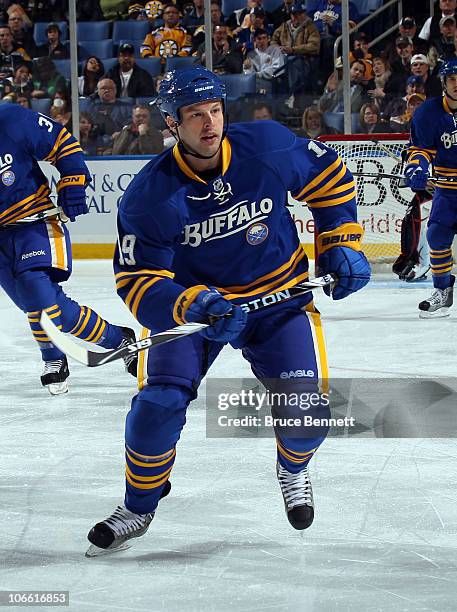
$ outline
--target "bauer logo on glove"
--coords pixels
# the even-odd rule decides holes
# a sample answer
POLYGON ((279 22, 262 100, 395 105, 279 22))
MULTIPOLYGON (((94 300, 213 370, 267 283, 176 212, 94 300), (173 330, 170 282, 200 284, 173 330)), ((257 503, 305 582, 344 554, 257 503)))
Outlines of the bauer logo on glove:
POLYGON ((361 242, 364 232, 362 227, 357 222, 349 222, 329 231, 319 234, 317 242, 318 255, 317 268, 319 273, 332 274, 338 276, 338 282, 333 289, 329 287, 324 288, 325 293, 335 300, 341 299, 362 288, 369 282, 371 270, 369 264, 364 254, 361 250, 361 242))

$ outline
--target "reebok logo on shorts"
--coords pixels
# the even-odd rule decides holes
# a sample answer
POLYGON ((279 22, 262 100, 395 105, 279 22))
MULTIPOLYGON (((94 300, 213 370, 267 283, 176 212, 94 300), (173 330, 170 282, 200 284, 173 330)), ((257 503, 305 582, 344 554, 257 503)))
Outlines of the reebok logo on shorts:
POLYGON ((21 256, 21 260, 25 260, 36 256, 42 256, 46 255, 45 251, 44 250, 41 250, 37 251, 32 251, 21 256))

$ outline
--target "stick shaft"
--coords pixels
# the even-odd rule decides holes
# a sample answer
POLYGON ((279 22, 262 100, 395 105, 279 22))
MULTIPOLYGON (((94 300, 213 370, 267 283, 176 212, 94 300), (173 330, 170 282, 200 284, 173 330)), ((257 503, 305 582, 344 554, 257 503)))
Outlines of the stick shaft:
MULTIPOLYGON (((56 327, 45 311, 41 311, 40 324, 53 344, 70 357, 89 367, 96 367, 140 352, 155 346, 176 340, 201 331, 210 325, 206 323, 187 323, 147 337, 123 347, 102 352, 89 350, 75 341, 72 337, 65 334, 56 327)), ((323 276, 304 282, 284 290, 273 293, 239 305, 248 313, 266 309, 271 307, 281 302, 286 301, 307 293, 317 288, 330 286, 337 281, 335 276, 328 274, 323 276)))

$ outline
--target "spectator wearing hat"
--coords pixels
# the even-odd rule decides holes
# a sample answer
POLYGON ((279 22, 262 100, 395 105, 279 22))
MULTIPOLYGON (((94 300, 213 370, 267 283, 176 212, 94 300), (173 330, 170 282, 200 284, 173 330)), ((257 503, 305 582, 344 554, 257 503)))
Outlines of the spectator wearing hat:
POLYGON ((395 40, 396 52, 395 60, 391 64, 391 75, 387 80, 384 87, 384 93, 386 97, 385 102, 386 105, 391 99, 402 96, 405 90, 407 77, 411 75, 411 59, 413 56, 413 45, 408 37, 400 36, 395 40))
POLYGON ((46 29, 47 43, 44 44, 37 47, 36 57, 48 56, 54 59, 67 59, 71 56, 68 49, 61 41, 61 32, 57 23, 52 22, 48 24, 46 29))
POLYGON ((152 76, 146 71, 137 65, 134 56, 135 50, 133 45, 129 43, 124 43, 119 46, 117 64, 107 71, 106 77, 114 81, 116 85, 116 93, 119 98, 127 97, 154 96, 154 82, 152 76))
POLYGON ((384 121, 390 121, 390 118, 394 116, 401 116, 406 112, 407 100, 411 94, 416 93, 424 94, 425 86, 421 76, 410 75, 407 80, 404 91, 397 97, 388 99, 381 108, 384 121))
POLYGON ((452 16, 457 20, 457 16, 456 12, 457 6, 457 0, 439 0, 439 10, 431 17, 426 20, 419 34, 419 38, 428 42, 439 38, 440 34, 440 22, 442 18, 452 16))
POLYGON ((254 49, 248 52, 247 56, 243 63, 243 70, 245 74, 256 73, 256 90, 260 93, 270 93, 273 89, 273 81, 275 73, 284 65, 284 57, 279 47, 270 44, 270 38, 266 30, 259 29, 254 32, 254 49))
POLYGON ((419 38, 417 25, 414 17, 410 16, 405 16, 400 22, 398 30, 393 36, 390 42, 386 45, 382 54, 392 66, 397 58, 396 40, 402 38, 408 38, 413 46, 413 53, 420 53, 427 54, 429 47, 428 42, 419 38))
POLYGON ((411 59, 411 74, 414 76, 419 76, 422 78, 424 85, 424 92, 427 97, 441 96, 442 90, 441 83, 438 77, 430 72, 430 67, 428 58, 422 54, 415 54, 411 59))
MULTIPOLYGON (((309 16, 307 15, 305 5, 299 2, 293 5, 291 9, 291 18, 274 31, 271 41, 272 46, 278 45, 285 57, 288 86, 288 92, 293 96, 305 90, 309 91, 314 88, 317 75, 317 69, 320 46, 320 36, 318 30, 309 16)), ((292 105, 292 97, 288 103, 292 105)))
POLYGON ((392 132, 410 132, 411 123, 414 113, 421 104, 425 101, 426 97, 423 93, 413 93, 407 96, 406 105, 406 110, 402 115, 390 117, 390 126, 392 132))
POLYGON ((440 33, 440 37, 430 40, 430 48, 427 56, 430 64, 433 67, 437 66, 438 59, 445 60, 455 56, 455 47, 454 38, 456 31, 456 19, 452 16, 445 16, 439 21, 440 33))
POLYGON ((273 28, 266 22, 267 18, 265 10, 261 7, 253 7, 249 14, 249 21, 247 27, 243 27, 239 33, 236 41, 241 45, 243 53, 246 53, 250 51, 254 48, 254 35, 257 30, 261 29, 266 31, 270 37, 273 32, 273 28))
POLYGON ((84 96, 88 97, 96 93, 98 82, 105 73, 103 62, 97 56, 90 56, 84 63, 82 71, 82 75, 78 77, 78 92, 80 96, 84 96))

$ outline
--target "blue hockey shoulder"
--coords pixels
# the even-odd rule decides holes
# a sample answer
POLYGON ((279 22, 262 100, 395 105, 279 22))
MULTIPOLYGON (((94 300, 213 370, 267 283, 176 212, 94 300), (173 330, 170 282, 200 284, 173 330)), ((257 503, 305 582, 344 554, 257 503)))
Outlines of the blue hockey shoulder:
POLYGON ((254 157, 279 152, 290 149, 294 146, 296 139, 295 135, 287 128, 275 121, 264 120, 248 123, 238 123, 230 126, 227 135, 229 140, 239 153, 243 152, 248 157, 254 157))

